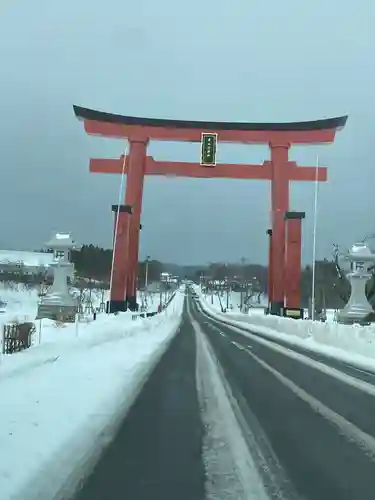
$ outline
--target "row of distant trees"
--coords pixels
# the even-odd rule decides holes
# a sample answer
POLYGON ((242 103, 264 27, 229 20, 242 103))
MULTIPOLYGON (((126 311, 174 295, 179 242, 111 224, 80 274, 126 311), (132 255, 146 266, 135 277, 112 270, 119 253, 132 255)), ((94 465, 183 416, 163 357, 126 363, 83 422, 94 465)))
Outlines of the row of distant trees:
MULTIPOLYGON (((331 260, 325 259, 316 263, 316 302, 318 307, 335 308, 340 308, 347 302, 350 291, 350 286, 339 266, 338 259, 338 250, 336 245, 331 260)), ((250 282, 255 285, 258 292, 267 292, 267 267, 255 264, 237 263, 231 264, 219 262, 200 267, 186 277, 198 281, 201 275, 208 276, 213 279, 221 281, 227 278, 239 282, 250 282)), ((77 277, 81 279, 90 279, 109 284, 112 261, 112 250, 90 244, 83 245, 81 249, 72 251, 72 260, 74 264, 77 277)), ((46 277, 42 270, 34 275, 29 275, 20 268, 18 273, 10 272, 1 274, 1 280, 6 281, 16 281, 28 284, 31 286, 46 281, 46 277)), ((301 283, 302 305, 306 308, 311 296, 312 280, 312 266, 307 266, 302 270, 301 283)), ((148 282, 159 281, 161 273, 166 270, 166 265, 156 260, 150 260, 148 264, 148 282)), ((142 288, 145 283, 146 269, 146 262, 142 261, 138 263, 138 287, 142 288)), ((375 276, 369 282, 367 288, 367 294, 370 302, 375 306, 375 276)))
MULTIPOLYGON (((350 286, 345 274, 340 268, 338 261, 338 254, 335 250, 331 260, 326 259, 316 262, 315 275, 315 286, 316 304, 318 308, 341 308, 348 300, 350 293, 350 286)), ((196 271, 193 279, 198 281, 202 275, 209 277, 214 280, 222 281, 226 279, 237 282, 248 282, 252 284, 256 291, 267 292, 267 281, 268 271, 265 266, 250 264, 245 265, 237 264, 212 263, 196 271)), ((312 286, 313 274, 311 265, 307 265, 302 271, 301 276, 301 297, 303 307, 308 307, 312 292, 312 286)), ((375 307, 375 274, 367 285, 367 297, 371 304, 375 307)))
MULTIPOLYGON (((100 247, 92 245, 84 245, 81 249, 72 252, 72 262, 74 262, 76 274, 81 277, 88 277, 100 281, 109 281, 111 271, 113 254, 111 249, 104 249, 100 247)), ((156 260, 150 260, 148 263, 148 281, 150 282, 159 280, 164 268, 163 263, 156 260)), ((141 289, 144 285, 146 274, 146 261, 142 261, 138 263, 138 285, 141 289)))

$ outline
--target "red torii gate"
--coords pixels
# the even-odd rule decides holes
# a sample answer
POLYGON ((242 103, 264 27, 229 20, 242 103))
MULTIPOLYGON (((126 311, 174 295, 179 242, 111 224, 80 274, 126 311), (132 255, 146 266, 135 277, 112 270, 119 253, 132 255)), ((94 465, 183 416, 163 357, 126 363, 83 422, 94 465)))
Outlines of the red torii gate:
MULTIPOLYGON (((283 123, 242 123, 189 121, 132 117, 112 114, 75 106, 74 111, 76 117, 84 121, 85 130, 88 134, 114 138, 129 139, 129 154, 119 159, 90 159, 90 172, 98 173, 121 174, 125 159, 125 172, 127 176, 126 191, 124 205, 120 206, 114 260, 112 285, 109 307, 110 311, 125 311, 128 305, 131 310, 137 309, 136 294, 140 223, 144 180, 144 175, 165 175, 172 174, 176 176, 202 178, 258 179, 271 180, 272 242, 268 268, 272 270, 269 286, 269 294, 271 298, 271 313, 281 314, 285 301, 284 269, 285 265, 285 215, 289 209, 289 181, 315 181, 317 173, 318 181, 327 181, 327 168, 321 167, 300 167, 288 158, 288 153, 292 144, 304 145, 311 144, 333 143, 336 131, 344 127, 348 116, 305 122, 283 123), (217 134, 217 142, 252 144, 268 144, 270 149, 270 160, 265 161, 260 165, 218 164, 208 167, 199 163, 163 161, 157 161, 147 154, 147 146, 150 140, 196 142, 202 142, 202 133, 217 134)), ((288 269, 294 268, 289 262, 288 269)), ((301 264, 297 263, 299 273, 301 264)))

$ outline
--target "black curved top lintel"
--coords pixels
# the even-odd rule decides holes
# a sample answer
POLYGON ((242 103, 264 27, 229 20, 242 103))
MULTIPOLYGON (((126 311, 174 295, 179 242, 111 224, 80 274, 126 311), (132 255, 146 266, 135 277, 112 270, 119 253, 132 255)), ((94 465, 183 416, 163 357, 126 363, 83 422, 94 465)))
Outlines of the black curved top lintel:
POLYGON ((348 116, 324 119, 312 121, 277 123, 263 123, 229 122, 199 121, 135 117, 108 113, 81 107, 74 105, 74 113, 77 118, 101 122, 117 124, 156 127, 172 128, 191 129, 214 130, 262 131, 303 131, 326 130, 340 129, 345 126, 348 116))

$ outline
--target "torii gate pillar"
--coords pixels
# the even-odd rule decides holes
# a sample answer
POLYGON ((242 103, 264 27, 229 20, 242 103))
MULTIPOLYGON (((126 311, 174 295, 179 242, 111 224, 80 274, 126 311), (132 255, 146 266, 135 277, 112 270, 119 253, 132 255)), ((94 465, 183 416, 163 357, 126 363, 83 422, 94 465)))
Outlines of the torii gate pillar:
POLYGON ((271 255, 272 283, 271 303, 270 312, 278 315, 282 314, 285 293, 284 286, 285 237, 285 229, 284 214, 289 208, 289 182, 291 178, 288 154, 291 143, 281 142, 272 142, 269 144, 270 150, 272 171, 271 186, 272 231, 272 251, 271 255))
POLYGON ((125 291, 125 299, 130 310, 134 311, 138 310, 137 297, 137 277, 139 246, 139 235, 141 227, 141 218, 143 191, 146 162, 147 146, 150 139, 141 135, 134 135, 128 139, 130 145, 127 166, 128 168, 125 199, 125 204, 132 206, 132 215, 130 219, 128 239, 128 253, 122 257, 127 261, 127 281, 125 291))
POLYGON ((125 311, 129 308, 132 312, 138 310, 137 297, 137 271, 138 265, 140 221, 141 217, 144 179, 148 138, 141 135, 133 135, 129 140, 129 155, 126 159, 126 168, 127 176, 125 196, 125 204, 120 206, 120 211, 117 205, 112 206, 112 211, 118 211, 118 222, 116 215, 114 225, 114 255, 111 276, 111 284, 110 299, 107 308, 107 312, 116 312, 125 311))

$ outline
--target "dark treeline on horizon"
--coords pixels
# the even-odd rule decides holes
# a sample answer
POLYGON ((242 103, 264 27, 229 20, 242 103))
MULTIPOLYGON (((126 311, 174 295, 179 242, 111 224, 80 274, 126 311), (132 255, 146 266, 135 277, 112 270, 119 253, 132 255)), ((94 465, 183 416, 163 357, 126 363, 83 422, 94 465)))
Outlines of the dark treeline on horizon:
MULTIPOLYGON (((181 278, 188 278, 198 282, 202 274, 216 280, 222 280, 227 279, 240 281, 255 281, 260 292, 267 292, 267 267, 258 264, 242 263, 212 263, 200 266, 183 266, 170 263, 165 263, 155 260, 150 260, 148 267, 148 281, 158 281, 161 272, 168 272, 181 278)), ((338 277, 335 259, 329 260, 325 259, 316 263, 316 300, 322 307, 333 308, 341 308, 348 298, 349 288, 348 282, 338 277)), ((81 250, 72 252, 72 258, 75 265, 77 274, 82 277, 89 277, 103 281, 109 280, 112 258, 112 250, 92 245, 84 245, 81 250)), ((302 303, 306 307, 311 296, 312 272, 311 265, 303 267, 301 279, 302 303)), ((140 261, 138 272, 138 286, 143 288, 145 277, 145 261, 140 261)))
MULTIPOLYGON (((241 263, 228 263, 216 262, 199 266, 188 265, 184 266, 171 263, 164 263, 157 260, 150 260, 148 264, 148 282, 159 281, 160 273, 167 272, 182 278, 187 278, 198 282, 202 275, 213 280, 222 280, 227 279, 242 282, 255 282, 259 292, 267 292, 267 267, 259 264, 241 263)), ((339 278, 337 270, 337 260, 333 257, 331 261, 326 259, 316 262, 316 301, 320 307, 333 308, 341 308, 347 301, 350 290, 349 284, 345 278, 339 278)), ((89 278, 103 282, 109 282, 112 262, 112 249, 105 249, 99 246, 89 244, 83 245, 81 249, 72 251, 72 258, 77 276, 81 278, 89 278)), ((312 269, 310 264, 302 268, 301 284, 302 306, 307 307, 311 296, 312 282, 312 269)), ((140 260, 138 270, 138 288, 144 287, 146 271, 146 262, 140 260)), ((368 296, 371 303, 375 305, 375 278, 368 283, 368 296)))

